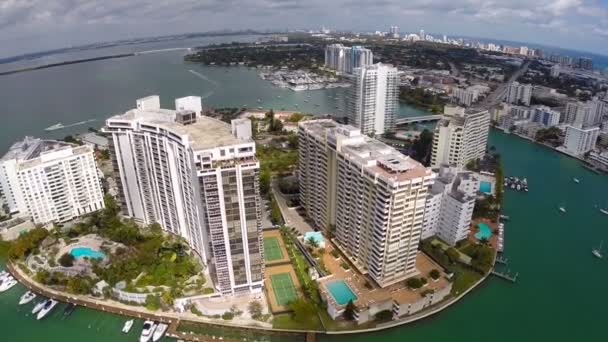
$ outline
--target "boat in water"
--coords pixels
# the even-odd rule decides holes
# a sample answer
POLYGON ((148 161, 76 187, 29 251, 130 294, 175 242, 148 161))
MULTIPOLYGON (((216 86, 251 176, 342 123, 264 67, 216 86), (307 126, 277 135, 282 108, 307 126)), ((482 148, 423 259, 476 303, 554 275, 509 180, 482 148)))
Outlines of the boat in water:
POLYGON ((34 307, 32 311, 32 314, 35 314, 39 312, 44 306, 47 301, 47 299, 43 299, 43 300, 37 303, 34 307))
POLYGON ((127 332, 128 334, 134 324, 134 320, 132 319, 127 321, 126 321, 122 329, 122 332, 126 334, 127 332))
POLYGON ((158 341, 162 338, 166 331, 168 327, 168 325, 163 323, 159 323, 154 332, 152 339, 153 342, 157 342, 158 341))
POLYGON ((566 209, 564 207, 560 206, 559 209, 560 212, 565 213, 566 213, 566 209))
POLYGON ((573 178, 573 181, 578 184, 579 182, 580 184, 580 180, 576 178, 573 178))
POLYGON ((600 208, 599 211, 604 214, 607 215, 608 215, 608 209, 600 208))
POLYGON ((35 299, 36 295, 36 294, 30 291, 28 291, 20 297, 19 305, 23 305, 28 303, 35 299))
POLYGON ((77 306, 76 304, 70 303, 69 303, 64 310, 63 313, 64 318, 69 317, 75 310, 77 306))
POLYGON ((0 292, 4 292, 10 289, 15 286, 18 282, 18 281, 11 276, 9 276, 0 282, 0 292))
POLYGON ((592 254, 596 257, 600 259, 602 259, 603 258, 602 251, 601 252, 603 241, 601 241, 599 247, 600 248, 592 248, 592 254))
POLYGON ((42 308, 38 313, 36 317, 37 320, 40 320, 44 318, 47 314, 51 312, 58 303, 56 300, 52 299, 48 299, 44 304, 42 308))
POLYGON ((45 127, 45 131, 52 131, 61 129, 65 127, 62 123, 57 123, 57 124, 50 126, 46 128, 45 127))
POLYGON ((156 324, 152 321, 147 320, 146 322, 145 320, 143 327, 140 337, 140 342, 149 342, 153 336, 154 332, 156 328, 156 324))

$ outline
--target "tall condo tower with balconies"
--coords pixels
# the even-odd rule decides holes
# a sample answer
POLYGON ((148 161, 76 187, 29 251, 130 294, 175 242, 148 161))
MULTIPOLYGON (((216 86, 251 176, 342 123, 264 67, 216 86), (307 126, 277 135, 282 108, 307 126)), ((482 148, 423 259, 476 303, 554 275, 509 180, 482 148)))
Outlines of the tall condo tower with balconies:
POLYGON ((111 135, 111 148, 115 170, 119 176, 119 199, 125 214, 146 224, 159 223, 165 231, 184 237, 190 244, 206 261, 217 290, 224 294, 235 294, 241 292, 257 292, 262 290, 264 268, 258 176, 259 164, 255 156, 255 144, 251 139, 251 124, 242 120, 233 122, 232 126, 218 120, 200 115, 201 99, 192 97, 176 100, 179 110, 162 109, 157 95, 137 100, 137 108, 109 118, 103 131, 111 135))
POLYGON ((355 127, 338 124, 331 120, 312 120, 299 123, 299 175, 301 195, 301 202, 307 213, 318 227, 325 229, 335 226, 335 243, 356 267, 361 272, 368 275, 381 287, 389 286, 417 274, 415 265, 425 209, 427 193, 435 177, 432 171, 387 145, 365 135, 355 127))

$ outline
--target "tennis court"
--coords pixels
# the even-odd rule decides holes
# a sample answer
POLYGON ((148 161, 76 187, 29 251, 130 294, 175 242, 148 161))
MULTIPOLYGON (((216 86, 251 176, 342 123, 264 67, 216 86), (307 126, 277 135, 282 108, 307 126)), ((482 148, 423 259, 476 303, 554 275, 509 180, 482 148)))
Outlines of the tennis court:
POLYGON ((275 274, 271 276, 271 281, 274 295, 279 306, 286 306, 291 301, 296 299, 297 297, 296 289, 291 277, 290 273, 281 273, 279 274, 275 274))
POLYGON ((281 249, 278 237, 273 236, 271 237, 264 237, 264 248, 265 260, 268 262, 279 260, 283 259, 284 257, 283 253, 281 249))

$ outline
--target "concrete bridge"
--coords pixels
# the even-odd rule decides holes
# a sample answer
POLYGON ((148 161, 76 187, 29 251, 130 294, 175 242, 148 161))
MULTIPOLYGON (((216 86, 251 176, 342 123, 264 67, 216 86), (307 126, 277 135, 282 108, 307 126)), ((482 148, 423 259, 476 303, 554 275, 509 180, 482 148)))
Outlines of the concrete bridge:
POLYGON ((436 121, 440 119, 441 119, 442 115, 426 115, 422 116, 410 117, 404 118, 400 118, 396 120, 396 125, 403 125, 422 122, 436 121))

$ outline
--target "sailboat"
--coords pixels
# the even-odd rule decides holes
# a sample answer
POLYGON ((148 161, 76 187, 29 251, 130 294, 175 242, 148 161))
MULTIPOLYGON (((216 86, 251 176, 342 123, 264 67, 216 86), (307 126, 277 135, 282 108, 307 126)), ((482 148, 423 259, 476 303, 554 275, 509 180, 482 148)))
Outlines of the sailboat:
POLYGON ((600 259, 604 258, 601 252, 603 241, 601 241, 600 244, 599 248, 592 248, 592 254, 596 257, 600 259))

